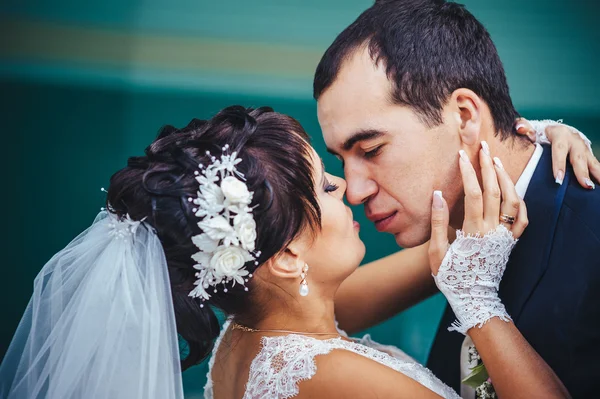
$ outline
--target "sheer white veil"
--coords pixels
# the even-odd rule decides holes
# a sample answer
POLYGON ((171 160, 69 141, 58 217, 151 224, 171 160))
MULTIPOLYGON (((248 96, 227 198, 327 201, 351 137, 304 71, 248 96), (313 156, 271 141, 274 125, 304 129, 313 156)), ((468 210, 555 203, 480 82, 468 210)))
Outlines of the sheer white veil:
POLYGON ((178 399, 183 397, 178 341, 165 255, 157 235, 147 223, 134 222, 127 218, 120 220, 113 214, 103 211, 96 218, 93 224, 50 260, 35 278, 33 294, 0 368, 0 397, 24 399, 40 398, 63 399, 77 398, 178 399))

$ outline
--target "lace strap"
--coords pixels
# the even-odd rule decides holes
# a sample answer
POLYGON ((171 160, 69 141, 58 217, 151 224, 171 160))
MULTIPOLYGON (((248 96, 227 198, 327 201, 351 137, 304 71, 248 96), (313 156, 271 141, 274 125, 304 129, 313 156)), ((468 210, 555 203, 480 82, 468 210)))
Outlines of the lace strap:
MULTIPOLYGON (((314 357, 321 354, 326 354, 337 346, 328 346, 325 341, 313 339, 298 335, 290 335, 281 337, 263 337, 261 341, 261 349, 251 365, 250 373, 244 398, 252 398, 275 397, 289 398, 298 394, 297 386, 300 381, 310 379, 316 372, 314 357), (287 396, 278 396, 274 392, 279 392, 281 384, 277 382, 277 378, 285 378, 290 367, 294 371, 295 380, 288 384, 282 394, 287 396), (285 362, 289 367, 280 369, 278 373, 272 373, 279 367, 278 360, 274 362, 270 359, 287 359, 297 355, 294 362, 285 362), (290 345, 278 345, 273 342, 279 339, 284 339, 289 337, 297 337, 292 340, 290 345), (294 368, 299 365, 305 366, 300 371, 294 368), (261 394, 266 388, 269 393, 261 394), (276 391, 268 391, 272 386, 276 391), (302 350, 308 346, 309 350, 302 350), (273 384, 266 382, 273 380, 273 384), (307 345, 307 341, 313 345, 307 345)), ((213 399, 213 383, 211 375, 215 360, 217 351, 224 335, 233 320, 230 316, 222 326, 221 332, 214 345, 208 367, 207 380, 204 390, 204 399, 213 399)), ((342 337, 348 337, 347 333, 339 328, 336 320, 336 327, 342 337)), ((338 338, 332 340, 344 342, 338 338)))
POLYGON ((319 340, 299 335, 292 334, 287 336, 273 337, 263 337, 261 341, 262 348, 251 364, 248 382, 244 399, 272 398, 287 399, 296 396, 299 392, 298 384, 302 381, 311 379, 316 372, 316 365, 314 360, 316 356, 326 354, 338 346, 334 344, 342 340, 338 338, 323 340, 319 340))

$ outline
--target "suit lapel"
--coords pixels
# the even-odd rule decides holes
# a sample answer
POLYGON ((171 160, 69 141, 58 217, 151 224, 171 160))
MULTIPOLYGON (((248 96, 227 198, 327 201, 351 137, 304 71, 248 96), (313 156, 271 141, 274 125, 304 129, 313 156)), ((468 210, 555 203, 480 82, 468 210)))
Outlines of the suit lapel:
POLYGON ((543 275, 548 265, 551 249, 559 214, 570 177, 569 173, 565 173, 565 179, 562 185, 556 184, 552 172, 552 164, 551 149, 546 146, 533 176, 524 199, 527 206, 529 224, 512 253, 500 286, 500 296, 508 311, 516 324, 524 306, 543 275))

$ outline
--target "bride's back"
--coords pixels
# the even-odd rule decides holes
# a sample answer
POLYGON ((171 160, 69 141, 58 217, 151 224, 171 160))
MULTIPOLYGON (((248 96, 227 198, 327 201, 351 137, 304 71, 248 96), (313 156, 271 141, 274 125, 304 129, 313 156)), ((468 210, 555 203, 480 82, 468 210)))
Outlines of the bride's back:
POLYGON ((214 399, 240 399, 244 397, 246 386, 249 376, 250 367, 253 360, 260 351, 260 336, 252 334, 241 334, 226 330, 220 343, 215 349, 209 373, 209 377, 212 382, 212 393, 214 399))
POLYGON ((208 380, 205 389, 205 399, 320 398, 374 397, 411 398, 415 397, 458 398, 454 392, 434 377, 432 373, 397 349, 379 345, 368 338, 362 339, 348 339, 342 330, 338 338, 320 339, 296 334, 268 336, 231 330, 229 319, 223 327, 220 337, 216 340, 209 366, 208 380))

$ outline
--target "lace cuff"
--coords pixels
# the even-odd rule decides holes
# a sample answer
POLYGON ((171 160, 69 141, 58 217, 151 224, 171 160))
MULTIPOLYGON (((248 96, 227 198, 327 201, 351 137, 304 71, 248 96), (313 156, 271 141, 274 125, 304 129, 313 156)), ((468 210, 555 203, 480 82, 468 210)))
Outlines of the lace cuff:
POLYGON ((500 225, 496 229, 483 236, 464 235, 462 231, 457 231, 457 238, 450 247, 443 260, 438 273, 434 278, 437 286, 447 299, 458 319, 449 327, 449 331, 457 331, 465 335, 468 330, 475 326, 481 327, 494 316, 506 321, 512 320, 498 297, 499 285, 506 267, 511 252, 517 241, 504 226, 500 225))
POLYGON ((551 144, 551 143, 546 134, 545 129, 549 126, 559 125, 563 125, 567 127, 574 133, 578 134, 583 140, 592 154, 593 156, 593 152, 591 142, 582 132, 575 128, 569 125, 564 124, 561 120, 556 121, 547 119, 549 120, 537 120, 529 121, 536 133, 536 143, 541 144, 551 144))

